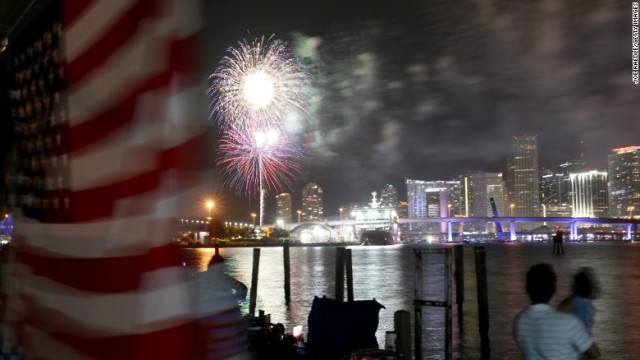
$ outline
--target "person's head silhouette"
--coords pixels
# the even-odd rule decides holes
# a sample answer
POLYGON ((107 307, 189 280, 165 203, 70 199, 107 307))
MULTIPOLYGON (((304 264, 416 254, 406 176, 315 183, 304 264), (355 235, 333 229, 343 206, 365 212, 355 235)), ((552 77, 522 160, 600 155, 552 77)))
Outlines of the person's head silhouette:
POLYGON ((211 259, 208 265, 210 267, 213 265, 217 264, 221 264, 224 263, 224 259, 219 253, 219 249, 217 244, 215 247, 215 253, 213 257, 211 259))
POLYGON ((555 293, 557 279, 556 274, 552 266, 546 263, 542 263, 533 266, 527 273, 526 286, 527 291, 533 304, 549 302, 555 293))

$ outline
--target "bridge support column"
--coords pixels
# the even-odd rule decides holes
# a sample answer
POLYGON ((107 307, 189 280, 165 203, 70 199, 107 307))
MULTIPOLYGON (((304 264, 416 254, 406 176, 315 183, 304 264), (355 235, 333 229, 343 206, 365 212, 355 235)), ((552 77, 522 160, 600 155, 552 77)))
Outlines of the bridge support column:
POLYGON ((578 238, 577 224, 576 222, 572 222, 571 224, 570 222, 570 239, 573 240, 577 240, 578 238))
POLYGON ((633 239, 632 230, 632 224, 626 224, 627 235, 626 239, 630 241, 634 240, 633 239))
POLYGON ((447 232, 448 236, 447 240, 448 242, 452 242, 453 241, 452 234, 452 222, 450 221, 448 222, 447 223, 447 232))
POLYGON ((516 225, 515 221, 511 221, 510 224, 510 239, 511 241, 515 241, 517 239, 516 234, 516 225))
POLYGON ((638 223, 634 223, 634 238, 631 240, 636 241, 640 240, 639 236, 638 235, 638 223))

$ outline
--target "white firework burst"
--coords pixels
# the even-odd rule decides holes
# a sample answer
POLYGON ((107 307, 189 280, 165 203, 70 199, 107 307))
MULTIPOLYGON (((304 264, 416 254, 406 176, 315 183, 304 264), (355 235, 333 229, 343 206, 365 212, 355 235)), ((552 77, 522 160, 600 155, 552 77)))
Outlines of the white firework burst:
POLYGON ((211 85, 207 92, 211 100, 211 115, 216 118, 221 127, 226 128, 230 125, 239 129, 262 128, 282 128, 287 117, 293 114, 306 111, 307 95, 311 78, 289 49, 286 42, 271 38, 267 40, 263 37, 252 42, 244 40, 240 42, 238 48, 230 48, 218 67, 210 77, 211 85))

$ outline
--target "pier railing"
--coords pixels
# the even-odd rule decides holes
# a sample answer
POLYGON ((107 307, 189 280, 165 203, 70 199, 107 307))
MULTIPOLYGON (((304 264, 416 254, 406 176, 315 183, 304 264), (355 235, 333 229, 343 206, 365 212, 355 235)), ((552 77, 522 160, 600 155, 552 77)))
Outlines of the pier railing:
POLYGON ((414 305, 415 319, 414 323, 415 335, 415 359, 423 359, 422 332, 423 332, 422 319, 422 306, 440 307, 445 309, 445 360, 452 360, 452 286, 451 282, 452 278, 452 269, 453 265, 451 248, 445 248, 443 249, 415 249, 415 294, 414 305), (445 282, 444 300, 427 300, 423 299, 423 261, 422 254, 443 254, 445 267, 444 272, 445 282))

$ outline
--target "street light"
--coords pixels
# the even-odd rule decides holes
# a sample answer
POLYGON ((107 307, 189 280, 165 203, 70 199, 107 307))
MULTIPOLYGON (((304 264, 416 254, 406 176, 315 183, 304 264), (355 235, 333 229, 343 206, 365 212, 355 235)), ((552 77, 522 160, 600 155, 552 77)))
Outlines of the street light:
POLYGON ((210 200, 206 202, 206 206, 208 210, 208 217, 210 220, 211 216, 211 211, 214 206, 214 202, 210 200))
POLYGON ((447 205, 448 211, 448 216, 450 219, 451 215, 451 209, 452 205, 450 204, 447 205))
POLYGON ((345 210, 341 207, 339 209, 340 215, 340 219, 342 222, 343 218, 343 210, 345 210))
POLYGON ((515 204, 511 203, 513 204, 510 204, 510 214, 512 218, 514 215, 514 210, 515 204))
POLYGON ((635 207, 634 206, 630 206, 626 209, 629 211, 629 219, 632 219, 633 217, 633 212, 635 209, 635 207))
POLYGON ((213 238, 212 237, 212 225, 211 221, 212 219, 211 215, 211 211, 214 206, 214 202, 212 200, 208 200, 206 203, 206 206, 208 210, 207 225, 208 223, 207 227, 209 239, 213 238))
POLYGON ((298 218, 298 224, 302 223, 301 222, 301 215, 302 211, 301 210, 297 210, 298 218))
POLYGON ((253 220, 253 225, 255 228, 255 223, 257 214, 256 213, 252 213, 251 216, 253 220))

